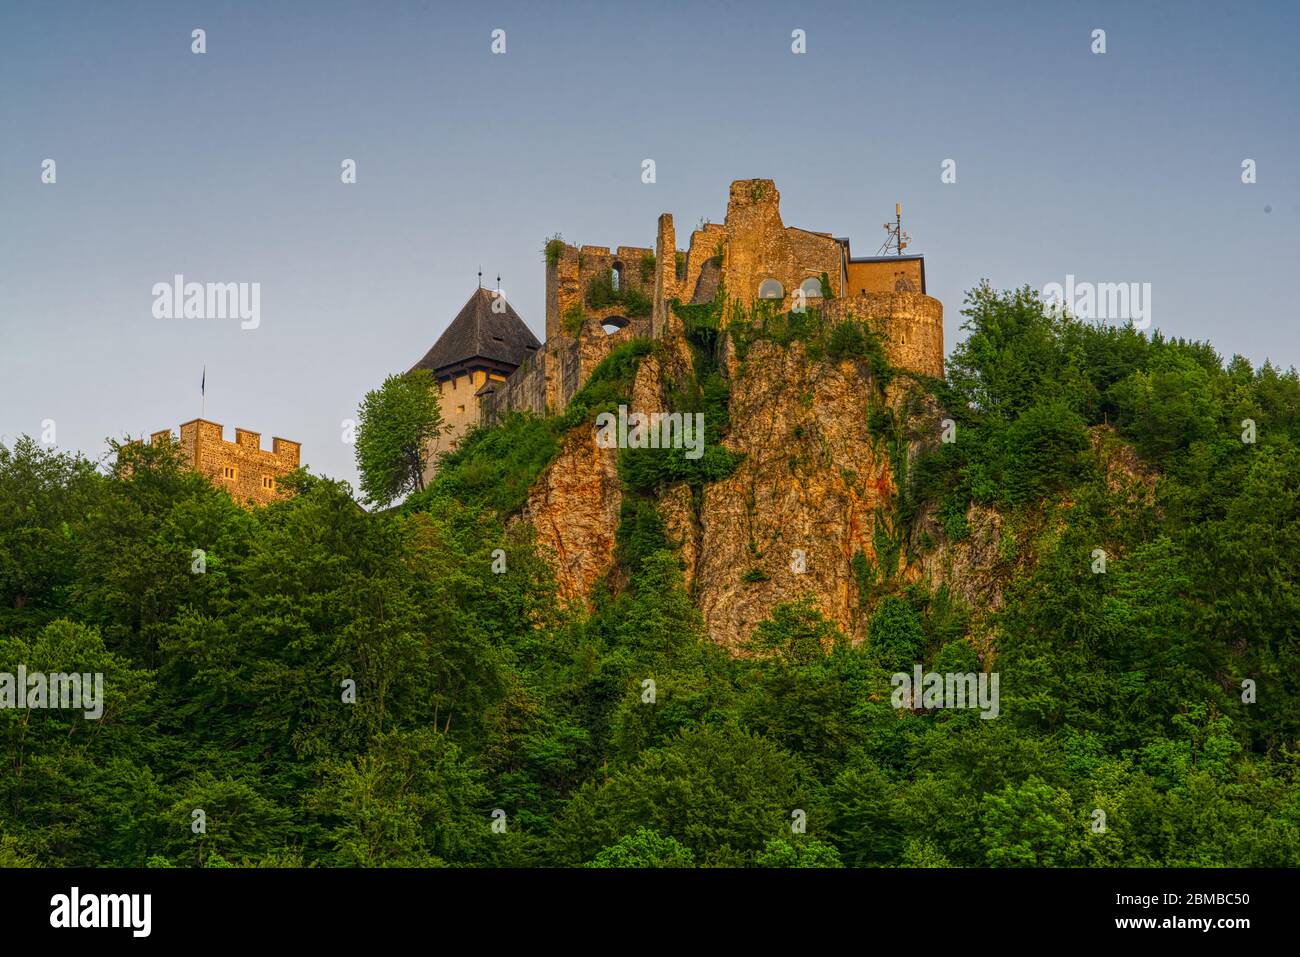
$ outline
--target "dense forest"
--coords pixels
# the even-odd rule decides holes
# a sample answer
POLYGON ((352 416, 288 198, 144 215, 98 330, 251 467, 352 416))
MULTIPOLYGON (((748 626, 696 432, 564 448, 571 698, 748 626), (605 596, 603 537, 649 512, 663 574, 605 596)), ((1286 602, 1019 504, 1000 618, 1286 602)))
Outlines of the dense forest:
MULTIPOLYGON (((1300 379, 1196 343, 1051 315, 1031 290, 999 292, 982 285, 967 296, 965 338, 949 356, 946 381, 913 383, 956 422, 957 442, 930 444, 909 470, 902 515, 939 514, 946 540, 961 542, 974 506, 1003 516, 1008 576, 997 612, 965 607, 944 588, 874 580, 867 640, 853 646, 807 600, 777 606, 737 657, 709 640, 685 586, 679 556, 654 511, 654 484, 675 478, 626 463, 641 495, 627 497, 617 543, 618 567, 585 610, 558 604, 546 565, 512 515, 563 435, 625 397, 636 361, 660 345, 639 341, 613 354, 562 417, 518 416, 467 437, 428 487, 391 509, 364 511, 346 483, 299 472, 285 501, 250 510, 181 466, 174 447, 114 444, 102 465, 22 439, 0 449, 0 671, 103 672, 105 705, 99 721, 68 710, 0 710, 0 864, 8 866, 758 866, 763 867, 1298 866, 1300 848, 1300 379), (1001 705, 997 721, 970 710, 906 710, 891 705, 891 673, 923 668, 1000 673, 1001 705), (1139 491, 1099 465, 1098 444, 1123 445, 1150 483, 1139 491), (980 611, 988 644, 972 642, 969 622, 980 611)), ((881 377, 878 351, 832 336, 832 353, 881 377)), ((715 441, 701 468, 726 457, 715 441)))

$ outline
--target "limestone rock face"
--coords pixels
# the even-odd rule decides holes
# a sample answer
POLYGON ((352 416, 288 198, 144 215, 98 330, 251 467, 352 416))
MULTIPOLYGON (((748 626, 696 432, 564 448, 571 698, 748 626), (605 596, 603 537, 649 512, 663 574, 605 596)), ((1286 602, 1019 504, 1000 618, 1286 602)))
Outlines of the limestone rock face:
POLYGON ((1004 521, 996 510, 971 503, 965 515, 970 534, 959 543, 946 540, 934 506, 930 506, 916 521, 912 530, 910 552, 917 557, 904 567, 902 573, 905 581, 924 581, 932 590, 946 585, 951 593, 978 614, 1000 610, 1003 603, 1003 587, 1010 577, 1009 562, 1003 554, 1004 521))
POLYGON ((856 642, 863 637, 857 585, 850 562, 857 550, 874 559, 873 536, 878 508, 891 508, 894 489, 888 456, 867 432, 867 418, 875 387, 855 363, 810 362, 799 343, 786 349, 760 341, 752 346, 744 362, 729 357, 731 431, 726 444, 746 456, 733 476, 706 487, 697 519, 693 592, 712 638, 736 650, 777 604, 810 595, 817 606, 856 642))
MULTIPOLYGON (((855 643, 865 639, 865 619, 852 562, 857 551, 874 564, 879 534, 898 541, 899 556, 909 550, 892 528, 896 500, 895 471, 886 440, 872 438, 867 427, 870 410, 901 405, 905 384, 880 391, 863 364, 851 361, 810 360, 800 342, 784 347, 760 340, 751 345, 743 362, 728 348, 723 360, 731 388, 728 448, 745 456, 732 476, 704 486, 700 495, 684 484, 664 489, 656 503, 670 539, 678 544, 687 585, 712 639, 739 653, 756 624, 769 616, 774 606, 806 596, 855 643)), ((559 457, 543 473, 530 494, 525 518, 533 523, 541 549, 553 566, 562 598, 585 598, 593 585, 614 568, 614 548, 621 498, 615 451, 596 448, 593 430, 577 429, 567 437, 559 457)), ((668 411, 668 388, 689 368, 690 354, 683 341, 668 339, 663 350, 641 360, 630 401, 632 411, 668 411)), ((903 559, 897 573, 910 579, 941 570, 927 565, 907 566, 903 559)), ((917 434, 939 436, 936 422, 912 428, 917 434)), ((911 460, 919 450, 919 438, 901 452, 911 460)))
POLYGON ((552 568, 559 599, 586 601, 593 587, 612 567, 621 496, 617 467, 617 450, 598 448, 594 430, 576 429, 567 434, 557 457, 540 475, 530 490, 523 518, 534 527, 536 547, 552 568))

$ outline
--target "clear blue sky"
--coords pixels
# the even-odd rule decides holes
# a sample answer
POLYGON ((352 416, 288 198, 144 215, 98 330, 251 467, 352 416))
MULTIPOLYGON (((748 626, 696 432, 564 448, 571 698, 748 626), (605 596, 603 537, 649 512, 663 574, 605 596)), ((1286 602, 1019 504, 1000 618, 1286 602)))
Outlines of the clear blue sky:
POLYGON ((781 190, 786 223, 852 237, 855 254, 874 254, 896 200, 927 266, 928 290, 945 304, 947 349, 959 340, 961 298, 983 276, 1001 287, 1079 280, 1152 283, 1153 325, 1170 335, 1209 339, 1223 354, 1300 365, 1294 289, 1300 254, 1298 3, 871 2, 579 3, 288 2, 28 3, 0 3, 0 442, 56 421, 59 445, 99 457, 105 438, 172 427, 199 414, 199 374, 206 363, 209 419, 302 441, 312 470, 354 480, 352 448, 341 441, 339 424, 387 373, 406 369, 428 349, 476 285, 476 269, 495 277, 540 338, 543 331, 543 240, 552 234, 592 245, 652 245, 657 214, 674 212, 682 244, 700 217, 721 220, 731 179, 770 176, 781 190), (261 328, 242 332, 235 322, 154 319, 151 288, 178 273, 192 280, 261 283, 261 328), (358 161, 358 184, 340 184, 343 159, 358 161), (1258 162, 1258 184, 1240 183, 1242 159, 1258 162), (507 54, 489 53, 492 29, 506 29, 507 54), (192 29, 207 30, 207 54, 190 53, 192 29), (792 29, 807 31, 807 54, 790 53, 792 29), (1107 30, 1107 53, 1090 53, 1092 29, 1107 30), (57 161, 57 184, 39 182, 43 159, 57 161), (958 183, 940 183, 940 164, 956 159, 958 183), (657 183, 641 183, 642 159, 657 161, 657 183))

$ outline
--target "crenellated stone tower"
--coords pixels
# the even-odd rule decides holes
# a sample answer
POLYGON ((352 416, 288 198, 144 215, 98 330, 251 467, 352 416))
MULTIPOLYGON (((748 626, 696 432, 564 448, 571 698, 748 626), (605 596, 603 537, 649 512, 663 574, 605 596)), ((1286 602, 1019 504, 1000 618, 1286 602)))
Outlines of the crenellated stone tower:
MULTIPOLYGON (((217 487, 226 489, 235 500, 242 504, 265 504, 285 496, 277 481, 300 466, 301 443, 274 436, 271 450, 261 449, 261 434, 236 427, 234 442, 225 440, 223 424, 200 418, 182 424, 179 428, 179 446, 185 465, 212 480, 217 487)), ((176 440, 170 430, 161 430, 151 434, 151 444, 157 445, 176 440)))

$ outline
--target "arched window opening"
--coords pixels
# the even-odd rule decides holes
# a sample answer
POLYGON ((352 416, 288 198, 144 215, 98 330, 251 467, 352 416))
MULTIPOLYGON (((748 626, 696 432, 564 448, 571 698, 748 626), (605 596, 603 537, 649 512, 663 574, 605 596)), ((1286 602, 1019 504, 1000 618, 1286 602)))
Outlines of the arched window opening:
POLYGON ((824 294, 821 281, 819 277, 810 277, 801 282, 800 289, 806 299, 818 298, 822 298, 824 294))
POLYGON ((611 277, 611 285, 614 292, 620 292, 623 274, 623 268, 622 264, 617 262, 612 266, 611 277))
POLYGON ((765 300, 780 300, 784 298, 784 292, 783 287, 779 281, 770 278, 765 280, 760 284, 758 292, 758 298, 765 300))
POLYGON ((602 328, 607 335, 611 335, 625 328, 629 325, 629 321, 626 317, 620 316, 611 316, 602 320, 602 328))

